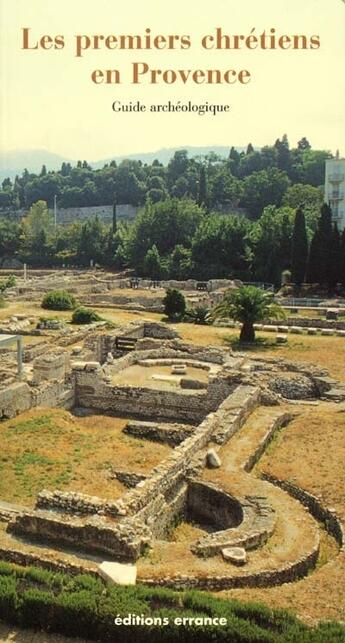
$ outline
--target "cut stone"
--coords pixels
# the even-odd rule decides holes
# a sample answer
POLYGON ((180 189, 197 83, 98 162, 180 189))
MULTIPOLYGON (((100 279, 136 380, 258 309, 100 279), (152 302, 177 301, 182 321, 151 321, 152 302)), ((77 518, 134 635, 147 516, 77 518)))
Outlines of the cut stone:
POLYGON ((112 562, 104 561, 98 567, 98 571, 101 577, 105 580, 113 583, 119 585, 135 585, 136 583, 137 570, 136 565, 130 564, 125 564, 116 562, 112 562))
POLYGON ((295 326, 291 326, 290 328, 290 332, 296 334, 303 334, 304 330, 304 328, 303 327, 295 326))
POLYGON ((172 365, 171 369, 171 373, 174 374, 186 374, 187 370, 187 368, 186 364, 175 364, 177 365, 172 365))
POLYGON ((280 344, 287 343, 288 340, 287 335, 283 334, 278 334, 276 338, 277 343, 280 344))
POLYGON ((221 460, 220 458, 214 449, 211 449, 207 451, 206 460, 207 466, 210 468, 219 468, 221 465, 221 460))
POLYGON ((225 560, 237 565, 244 565, 247 561, 247 557, 246 550, 241 547, 232 547, 230 548, 226 548, 221 550, 222 555, 225 560))

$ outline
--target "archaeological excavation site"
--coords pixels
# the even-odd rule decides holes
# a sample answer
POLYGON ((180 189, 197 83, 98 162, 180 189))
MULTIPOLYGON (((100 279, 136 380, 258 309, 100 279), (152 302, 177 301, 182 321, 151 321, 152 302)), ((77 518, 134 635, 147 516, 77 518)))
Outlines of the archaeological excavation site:
MULTIPOLYGON (((302 422, 306 431, 313 421, 313 410, 340 413, 345 399, 345 386, 331 377, 324 368, 260 352, 235 352, 226 345, 199 343, 183 336, 183 325, 165 323, 141 310, 128 321, 110 325, 103 321, 75 328, 60 321, 40 322, 32 307, 46 289, 48 277, 17 289, 16 302, 21 298, 23 309, 30 303, 31 312, 1 319, 0 424, 2 445, 0 467, 0 558, 4 561, 77 574, 84 571, 123 583, 155 585, 177 589, 230 590, 294 586, 298 581, 306 582, 330 566, 337 568, 343 556, 344 534, 340 514, 323 493, 313 493, 302 487, 293 475, 279 477, 273 466, 262 469, 259 463, 270 454, 274 445, 302 422)), ((90 300, 97 283, 75 278, 74 287, 90 300)), ((297 449, 287 462, 303 459, 297 449)))

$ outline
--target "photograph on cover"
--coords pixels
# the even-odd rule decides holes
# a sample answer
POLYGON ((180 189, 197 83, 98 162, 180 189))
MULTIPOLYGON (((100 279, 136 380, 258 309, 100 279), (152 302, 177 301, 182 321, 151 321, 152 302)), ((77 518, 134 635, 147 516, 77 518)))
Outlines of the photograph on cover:
POLYGON ((0 0, 0 641, 42 643, 106 641, 202 641, 340 643, 345 640, 345 99, 345 2, 341 0, 215 0, 211 3, 95 0, 0 0))

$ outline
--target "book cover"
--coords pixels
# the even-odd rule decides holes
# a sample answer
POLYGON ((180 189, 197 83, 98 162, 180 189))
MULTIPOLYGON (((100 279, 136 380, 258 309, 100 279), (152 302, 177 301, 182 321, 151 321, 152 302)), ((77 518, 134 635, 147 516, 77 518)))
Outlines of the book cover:
POLYGON ((344 539, 345 365, 345 106, 345 0, 233 0, 157 2, 0 0, 0 641, 82 641, 307 641, 340 643, 345 637, 344 539))

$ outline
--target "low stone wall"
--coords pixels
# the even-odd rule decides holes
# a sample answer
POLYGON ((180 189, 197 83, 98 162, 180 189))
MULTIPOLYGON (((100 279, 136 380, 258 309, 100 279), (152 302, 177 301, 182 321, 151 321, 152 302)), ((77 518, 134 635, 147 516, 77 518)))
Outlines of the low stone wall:
POLYGON ((221 529, 226 529, 236 527, 243 521, 243 511, 240 502, 229 494, 212 484, 194 480, 190 482, 188 486, 187 503, 187 510, 189 515, 202 523, 211 524, 221 529))
POLYGON ((190 547, 194 554, 201 556, 213 556, 220 553, 223 548, 232 547, 242 547, 248 550, 256 548, 264 544, 273 533, 276 521, 275 511, 268 504, 265 498, 248 496, 234 499, 222 489, 208 483, 193 481, 189 485, 190 490, 188 494, 187 515, 200 517, 205 521, 222 528, 222 531, 216 531, 200 538, 190 547), (223 510, 227 503, 228 511, 223 510), (230 500, 235 501, 233 505, 230 500))
POLYGON ((260 389, 252 386, 241 385, 236 388, 231 396, 226 399, 222 407, 225 413, 220 416, 219 421, 215 430, 212 434, 211 440, 217 444, 224 444, 237 432, 242 425, 248 415, 258 404, 260 399, 260 389))
MULTIPOLYGON (((192 436, 186 439, 183 443, 176 447, 173 453, 162 463, 155 468, 154 474, 144 482, 140 490, 134 489, 122 498, 127 513, 136 513, 146 506, 160 494, 167 494, 179 483, 176 479, 179 475, 182 479, 190 476, 191 466, 196 454, 208 444, 212 435, 216 433, 222 423, 227 425, 231 419, 228 410, 233 396, 239 397, 237 388, 219 407, 214 413, 209 414, 195 430, 192 436)), ((255 387, 238 387, 245 389, 246 398, 248 401, 247 408, 239 412, 239 416, 244 420, 250 406, 251 399, 253 406, 257 403, 259 392, 255 387)))
POLYGON ((275 435, 276 431, 288 425, 295 416, 295 414, 291 413, 284 413, 274 420, 268 429, 266 433, 257 446, 255 452, 249 456, 248 461, 244 464, 243 468, 246 472, 250 472, 260 459, 264 453, 267 447, 275 435))
POLYGON ((66 513, 78 515, 99 514, 105 514, 116 518, 121 510, 121 502, 112 501, 103 499, 96 496, 92 496, 76 492, 65 492, 57 490, 51 492, 47 490, 43 490, 37 495, 36 504, 36 508, 56 511, 60 511, 66 513))
POLYGON ((111 478, 117 479, 121 483, 128 488, 132 488, 137 486, 141 482, 147 479, 148 476, 140 473, 130 472, 111 468, 111 478))
POLYGON ((93 518, 89 520, 83 520, 76 518, 67 518, 51 512, 37 511, 27 511, 21 514, 8 524, 8 531, 15 534, 24 534, 32 540, 41 540, 43 534, 45 540, 57 543, 110 555, 115 557, 119 560, 134 561, 144 552, 145 546, 151 541, 151 534, 146 525, 124 520, 118 525, 105 522, 99 518, 93 518))
POLYGON ((296 581, 307 575, 311 570, 315 568, 319 553, 319 546, 316 542, 310 552, 303 558, 280 567, 274 570, 269 569, 254 573, 249 572, 234 576, 228 575, 205 575, 201 577, 187 574, 158 578, 142 577, 138 578, 138 583, 154 586, 166 587, 177 590, 196 589, 212 591, 218 591, 246 587, 268 587, 296 581))
POLYGON ((94 568, 85 566, 79 566, 65 561, 55 560, 31 553, 18 550, 0 547, 0 560, 26 567, 31 566, 35 566, 55 572, 66 573, 75 575, 80 574, 84 574, 86 573, 99 578, 99 574, 94 568))
POLYGON ((32 397, 31 390, 27 384, 18 382, 10 385, 0 391, 0 419, 10 419, 14 417, 18 414, 31 408, 32 406, 32 397))
POLYGON ((25 347, 23 353, 23 361, 26 363, 33 361, 36 358, 47 353, 52 347, 45 341, 43 341, 36 344, 25 347))
POLYGON ((325 525, 327 532, 335 538, 340 547, 344 549, 345 543, 345 535, 344 528, 340 519, 335 510, 323 507, 319 498, 294 484, 284 480, 281 480, 272 474, 262 473, 261 478, 281 488, 286 491, 292 496, 301 502, 310 512, 314 518, 325 525))
POLYGON ((175 447, 189 437, 193 432, 193 427, 176 424, 162 424, 151 422, 129 421, 124 429, 124 433, 137 437, 168 444, 175 447))
MULTIPOLYGON (((97 351, 100 357, 100 360, 103 364, 109 352, 115 357, 122 356, 122 351, 119 351, 116 345, 116 340, 119 338, 131 338, 139 340, 149 339, 158 340, 169 340, 176 339, 179 335, 165 324, 156 322, 132 322, 115 334, 104 335, 98 338, 99 346, 97 351)), ((161 343, 158 347, 161 348, 161 343)))
POLYGON ((107 382, 104 374, 98 369, 92 370, 88 368, 88 363, 73 364, 72 379, 74 385, 76 405, 82 407, 96 409, 104 412, 150 419, 154 417, 160 419, 178 421, 197 424, 209 413, 216 410, 219 405, 231 392, 232 386, 228 384, 225 378, 210 377, 209 384, 207 391, 188 393, 133 386, 115 386, 107 382))
POLYGON ((71 408, 74 404, 74 392, 72 388, 68 389, 65 388, 64 380, 56 380, 52 381, 42 381, 39 386, 30 386, 25 382, 19 382, 8 385, 7 387, 0 391, 0 419, 10 419, 15 417, 21 413, 37 406, 71 408))
POLYGON ((298 317, 290 317, 280 322, 273 320, 269 320, 265 321, 265 325, 270 326, 277 326, 277 324, 282 326, 306 328, 330 329, 341 330, 345 330, 345 321, 339 321, 322 319, 318 318, 298 317))

